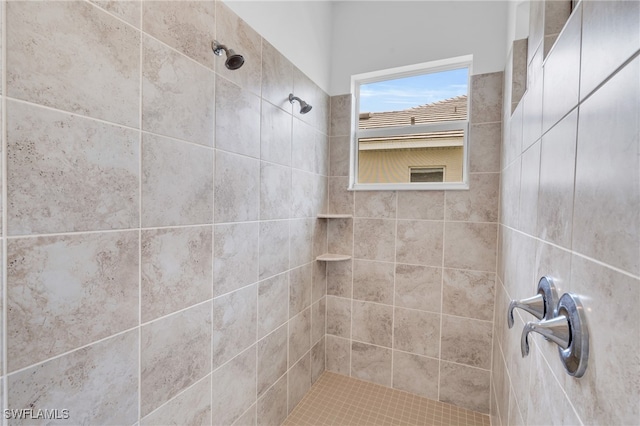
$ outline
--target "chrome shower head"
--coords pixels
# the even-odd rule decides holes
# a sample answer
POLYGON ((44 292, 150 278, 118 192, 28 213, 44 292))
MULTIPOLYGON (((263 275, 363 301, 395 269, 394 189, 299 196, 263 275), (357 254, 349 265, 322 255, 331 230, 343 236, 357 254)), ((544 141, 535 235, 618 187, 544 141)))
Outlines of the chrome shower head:
POLYGON ((300 104, 300 114, 305 114, 309 112, 312 108, 313 107, 306 102, 298 97, 297 97, 292 94, 290 94, 289 96, 289 100, 292 105, 294 101, 298 101, 300 104))
POLYGON ((226 68, 230 70, 236 70, 240 68, 244 63, 244 58, 242 55, 238 54, 232 49, 228 48, 224 45, 219 43, 218 41, 214 40, 212 43, 212 48, 214 55, 221 56, 223 52, 225 53, 227 58, 225 62, 226 68))

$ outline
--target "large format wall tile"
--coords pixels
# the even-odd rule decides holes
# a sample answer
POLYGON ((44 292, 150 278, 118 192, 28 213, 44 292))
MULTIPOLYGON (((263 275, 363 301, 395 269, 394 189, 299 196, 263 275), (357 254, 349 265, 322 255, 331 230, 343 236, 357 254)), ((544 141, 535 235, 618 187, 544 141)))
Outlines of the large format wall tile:
POLYGON ((140 33, 89 3, 88 2, 7 2, 7 92, 8 96, 59 109, 133 127, 139 127, 140 67, 140 33))
POLYGON ((237 291, 217 298, 213 302, 213 365, 214 369, 220 366, 234 357, 247 348, 255 343, 257 330, 257 294, 256 285, 252 285, 237 291))
POLYGON ((490 123, 474 124, 470 126, 469 138, 472 142, 469 148, 469 169, 470 173, 487 172, 500 172, 500 150, 502 135, 502 123, 498 122, 496 123, 490 123))
POLYGON ((291 170, 290 168, 269 163, 262 161, 260 172, 260 220, 279 219, 285 219, 289 218, 291 201, 291 170))
POLYGON ((171 400, 166 404, 141 420, 141 426, 152 426, 160 424, 173 425, 199 425, 212 424, 211 411, 211 391, 212 387, 211 380, 211 376, 205 378, 171 400))
POLYGON ((213 69, 214 63, 214 55, 211 49, 211 43, 215 37, 215 1, 211 0, 199 1, 184 1, 180 2, 168 1, 143 1, 143 31, 208 67, 213 69))
POLYGON ((131 228, 137 227, 139 212, 138 195, 139 163, 140 159, 138 133, 131 130, 67 114, 9 101, 7 108, 7 171, 8 223, 9 235, 131 228))
POLYGON ((498 214, 499 173, 480 173, 482 174, 471 173, 469 179, 470 190, 466 191, 448 191, 446 195, 446 220, 461 221, 490 222, 497 222, 498 214))
POLYGON ((176 395, 181 391, 207 375, 211 368, 211 302, 199 305, 165 318, 153 322, 143 326, 140 331, 141 341, 141 381, 140 385, 141 393, 141 416, 145 416, 176 395))
POLYGON ((217 424, 224 425, 230 425, 244 413, 256 400, 257 381, 256 377, 256 346, 253 346, 220 368, 213 372, 212 376, 213 390, 213 407, 212 414, 217 424))
POLYGON ((443 234, 444 224, 440 221, 397 221, 397 227, 396 256, 396 261, 400 263, 415 264, 433 266, 442 266, 443 234))
POLYGON ((289 242, 289 222, 285 220, 283 221, 260 222, 259 255, 259 278, 264 279, 283 272, 289 269, 289 254, 288 250, 289 242))
POLYGON ((539 192, 539 180, 540 158, 541 142, 537 141, 522 154, 519 204, 518 229, 531 235, 535 235, 537 223, 537 208, 539 192))
POLYGON ((430 358, 398 351, 394 351, 393 356, 393 387, 402 390, 412 393, 434 400, 438 400, 439 360, 434 358, 430 358))
POLYGON ((354 233, 354 258, 384 261, 394 261, 395 235, 395 222, 390 220, 376 219, 353 219, 354 233))
POLYGON ((497 72, 494 73, 471 76, 471 106, 470 119, 471 123, 500 122, 502 115, 502 100, 503 72, 497 72))
POLYGON ((290 285, 289 290, 289 317, 291 318, 310 306, 312 297, 312 264, 307 264, 305 265, 291 270, 289 274, 290 279, 289 280, 290 285))
POLYGON ((442 284, 442 269, 440 268, 412 265, 397 264, 395 274, 395 306, 435 312, 440 312, 441 308, 442 284))
POLYGON ((376 302, 391 305, 393 301, 394 265, 391 263, 373 262, 369 261, 355 260, 353 264, 353 298, 357 300, 376 302))
POLYGON ((352 342, 352 356, 351 363, 352 375, 357 378, 386 386, 390 386, 392 373, 391 369, 392 359, 392 350, 380 347, 357 342, 352 342))
POLYGON ((351 341, 348 339, 341 338, 327 334, 326 339, 326 369, 329 371, 345 375, 350 375, 351 369, 350 363, 351 361, 351 341))
POLYGON ((9 390, 8 401, 9 407, 33 407, 35 416, 35 409, 41 407, 52 407, 69 410, 70 418, 79 424, 134 424, 138 418, 138 386, 139 344, 137 331, 132 331, 100 342, 11 375, 7 378, 9 390))
POLYGON ((258 281, 258 252, 259 224, 255 223, 242 223, 244 224, 214 225, 214 280, 213 293, 214 297, 221 295, 258 281))
POLYGON ((351 300, 349 299, 327 296, 327 305, 326 309, 327 315, 326 330, 327 334, 348 338, 351 336, 351 300))
POLYGON ((399 191, 397 197, 398 208, 397 209, 397 219, 413 219, 436 220, 444 220, 444 191, 399 191))
POLYGON ((620 268, 633 274, 640 275, 640 190, 640 157, 638 153, 640 142, 640 79, 640 58, 636 58, 580 106, 579 115, 573 229, 573 250, 620 268), (598 173, 594 174, 594 164, 598 165, 598 173), (603 149, 603 141, 607 141, 607 148, 603 149))
POLYGON ((489 401, 490 373, 489 371, 441 361, 440 370, 440 401, 450 403, 465 408, 483 413, 489 413, 489 401))
POLYGON ((444 266, 453 268, 468 269, 483 271, 495 271, 496 265, 496 243, 497 227, 495 224, 473 223, 456 222, 445 224, 444 266))
POLYGON ((99 6, 103 9, 125 21, 137 28, 140 28, 141 6, 142 1, 134 0, 130 1, 110 0, 91 0, 91 2, 99 6))
POLYGON ((396 217, 396 191, 362 191, 355 193, 355 216, 358 217, 370 218, 393 219, 396 217))
POLYGON ((289 274, 281 274, 261 282, 258 285, 258 338, 260 339, 274 330, 288 320, 288 301, 289 279, 289 274))
POLYGON ((214 98, 214 73, 150 38, 143 38, 142 129, 151 132, 174 137, 206 146, 213 146, 214 98))
POLYGON ((292 119, 291 115, 263 100, 261 110, 260 145, 260 154, 262 160, 287 166, 291 166, 291 161, 292 119))
POLYGON ((288 382, 288 408, 289 414, 294 408, 300 402, 311 386, 311 363, 310 354, 307 354, 298 361, 290 370, 287 376, 288 382))
POLYGON ((357 341, 374 344, 379 346, 392 347, 393 310, 392 306, 383 305, 367 302, 353 301, 352 324, 352 338, 357 341))
POLYGON ((260 138, 261 102, 259 97, 239 87, 223 78, 216 78, 215 137, 215 146, 219 149, 260 159, 260 138))
POLYGON ((495 274, 491 273, 450 269, 444 269, 442 306, 442 312, 447 314, 490 321, 493 319, 494 303, 495 274))
POLYGON ((492 323, 487 321, 480 321, 446 315, 443 315, 442 322, 442 338, 441 355, 442 359, 479 368, 489 369, 491 362, 492 323))
MULTIPOLYGON (((287 377, 285 374, 258 400, 257 407, 257 425, 262 426, 281 425, 288 415, 287 402, 287 377)), ((240 424, 252 425, 255 423, 238 423, 240 424)))
POLYGON ((109 233, 45 237, 10 240, 7 247, 8 265, 7 274, 8 340, 7 354, 9 371, 14 371, 138 325, 138 232, 109 233))
POLYGON ((258 361, 257 372, 257 390, 259 396, 264 394, 287 370, 287 355, 288 357, 287 344, 288 334, 286 325, 283 325, 260 341, 257 346, 257 357, 258 361))
POLYGON ((212 298, 212 273, 213 233, 211 225, 202 227, 149 230, 143 230, 141 234, 141 316, 143 323, 174 312, 212 298))
POLYGON ((142 226, 149 227, 201 224, 211 223, 213 218, 213 150, 207 148, 144 133, 142 149, 142 226))
POLYGON ((235 222, 255 220, 259 219, 260 207, 260 164, 259 160, 220 151, 216 151, 215 170, 214 213, 214 219, 216 223, 235 222))
POLYGON ((292 110, 292 104, 288 101, 288 96, 293 90, 293 65, 280 52, 264 39, 262 39, 262 98, 290 114, 292 110))
POLYGON ((289 322, 289 367, 293 366, 300 358, 308 352, 311 346, 311 309, 308 308, 301 313, 292 318, 289 322))
POLYGON ((414 310, 400 308, 396 308, 394 315, 394 331, 393 336, 395 349, 436 358, 439 356, 440 348, 440 327, 441 319, 439 314, 414 310))

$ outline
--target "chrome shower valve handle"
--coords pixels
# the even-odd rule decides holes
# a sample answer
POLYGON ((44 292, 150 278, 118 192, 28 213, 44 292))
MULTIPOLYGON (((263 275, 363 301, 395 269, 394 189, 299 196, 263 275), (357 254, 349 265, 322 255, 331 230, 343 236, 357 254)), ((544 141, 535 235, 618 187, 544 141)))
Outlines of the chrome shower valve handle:
POLYGON ((524 327, 521 338, 521 347, 522 357, 526 357, 529 353, 529 342, 528 337, 530 332, 536 332, 558 345, 559 354, 564 367, 568 374, 575 377, 582 377, 587 369, 589 350, 589 336, 584 311, 578 298, 574 294, 565 293, 559 300, 557 310, 557 317, 539 322, 528 322, 524 327))
POLYGON ((532 297, 520 300, 512 300, 508 306, 507 321, 508 327, 512 328, 514 324, 514 319, 513 312, 516 307, 530 313, 540 320, 544 319, 549 320, 555 316, 555 308, 557 300, 557 293, 552 278, 544 275, 540 280, 537 288, 538 294, 532 297))

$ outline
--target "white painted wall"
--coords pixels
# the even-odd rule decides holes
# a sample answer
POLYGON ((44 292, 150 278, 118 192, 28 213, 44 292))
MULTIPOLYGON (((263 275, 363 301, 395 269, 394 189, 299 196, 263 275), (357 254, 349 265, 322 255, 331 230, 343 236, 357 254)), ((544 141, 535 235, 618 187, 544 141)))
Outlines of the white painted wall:
POLYGON ((529 18, 530 0, 508 0, 507 23, 506 48, 506 54, 507 56, 512 48, 512 44, 514 40, 519 40, 528 37, 529 31, 529 18))
POLYGON ((508 1, 342 1, 334 3, 333 14, 333 35, 331 59, 331 74, 330 95, 336 95, 350 92, 350 75, 470 54, 474 55, 473 74, 504 71, 508 1))
POLYGON ((330 79, 332 18, 332 1, 309 1, 305 0, 285 1, 278 1, 224 0, 227 5, 296 66, 324 90, 329 93, 330 79))

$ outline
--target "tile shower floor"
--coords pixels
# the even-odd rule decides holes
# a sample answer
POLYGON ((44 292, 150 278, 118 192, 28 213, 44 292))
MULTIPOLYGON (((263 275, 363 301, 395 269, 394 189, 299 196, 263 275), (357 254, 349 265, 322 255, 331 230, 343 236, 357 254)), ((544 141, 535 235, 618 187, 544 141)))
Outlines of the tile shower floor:
POLYGON ((282 426, 327 425, 355 426, 386 425, 461 426, 490 426, 489 416, 386 387, 333 373, 325 372, 317 381, 285 421, 282 426))

